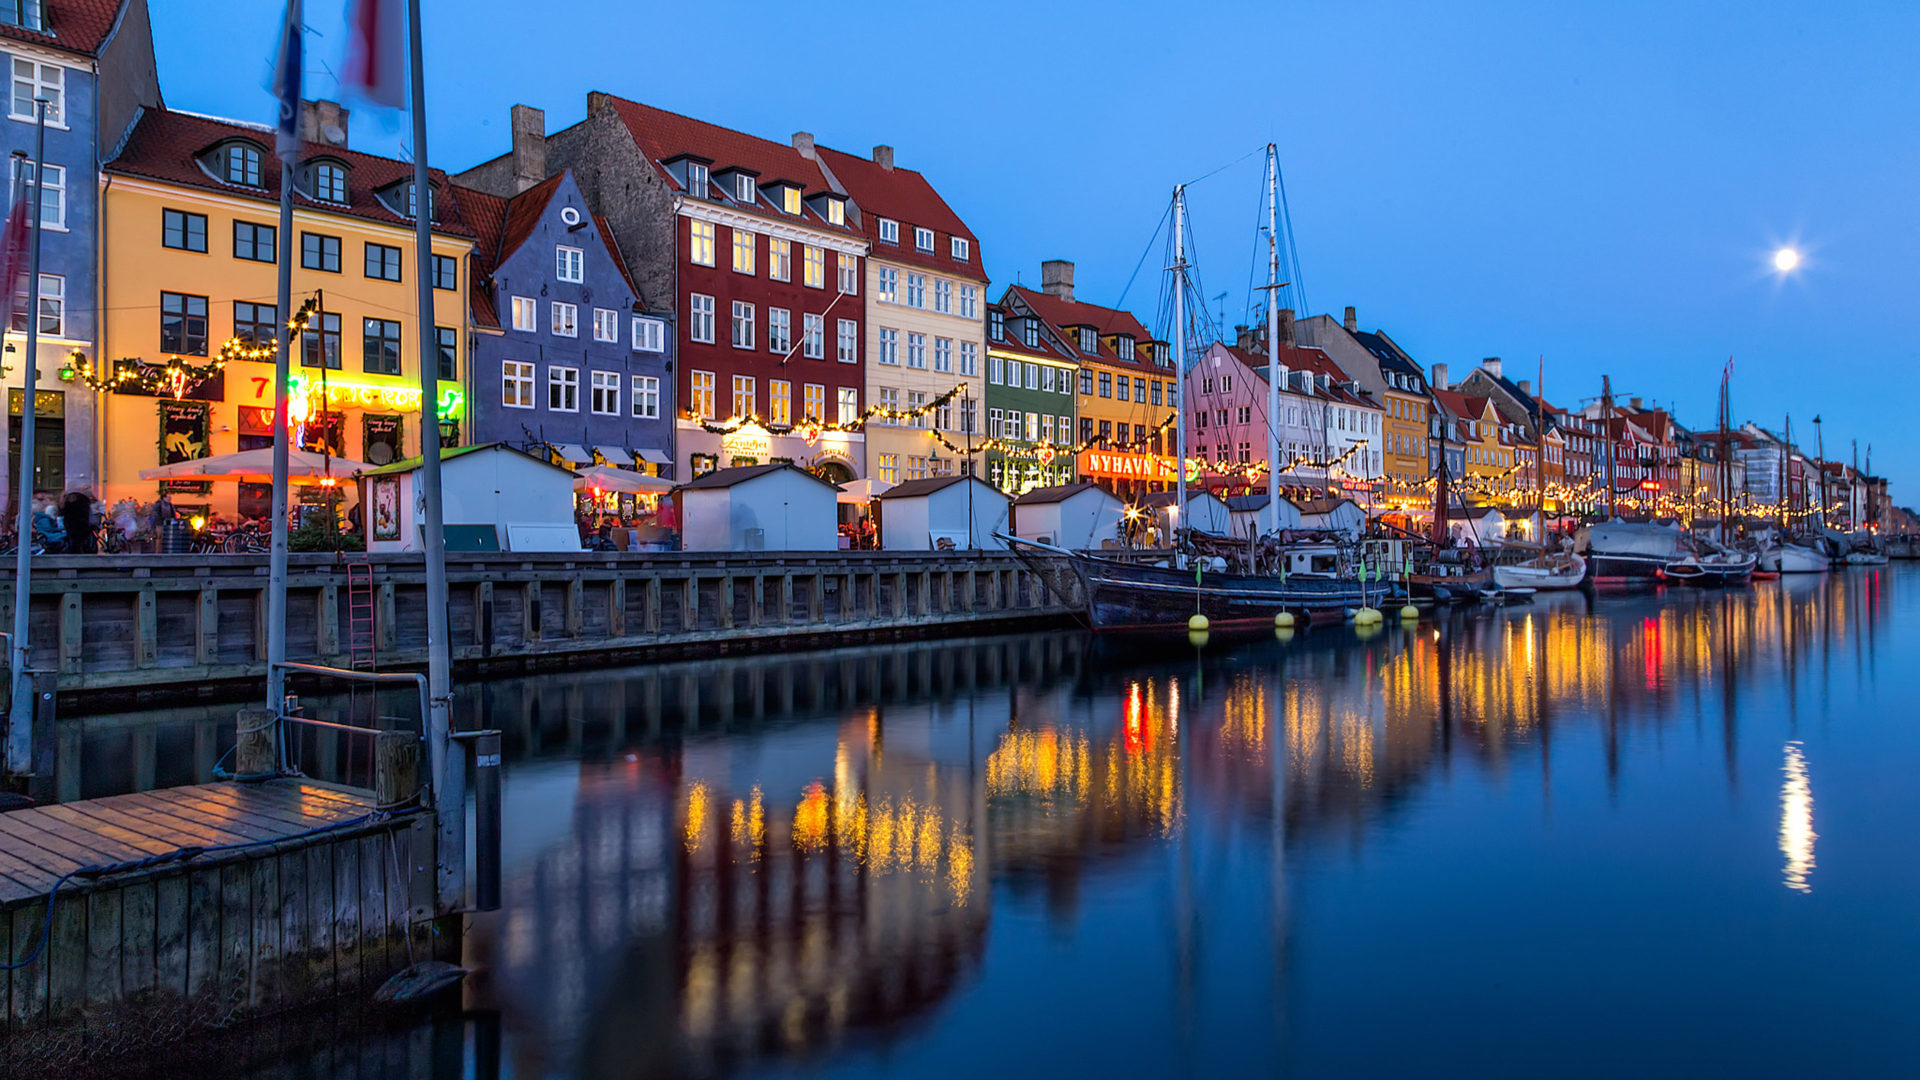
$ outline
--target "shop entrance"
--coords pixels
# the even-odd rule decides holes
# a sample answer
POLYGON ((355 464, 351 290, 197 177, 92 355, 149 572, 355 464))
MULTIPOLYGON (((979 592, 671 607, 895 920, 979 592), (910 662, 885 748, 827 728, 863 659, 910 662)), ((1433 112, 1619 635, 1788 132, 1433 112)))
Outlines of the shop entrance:
MULTIPOLYGON (((66 479, 66 453, 64 423, 64 392, 54 391, 38 391, 36 415, 32 490, 51 492, 57 501, 64 492, 66 479)), ((23 418, 24 392, 17 387, 8 390, 8 464, 9 474, 7 509, 9 517, 17 513, 14 497, 17 481, 23 418)))

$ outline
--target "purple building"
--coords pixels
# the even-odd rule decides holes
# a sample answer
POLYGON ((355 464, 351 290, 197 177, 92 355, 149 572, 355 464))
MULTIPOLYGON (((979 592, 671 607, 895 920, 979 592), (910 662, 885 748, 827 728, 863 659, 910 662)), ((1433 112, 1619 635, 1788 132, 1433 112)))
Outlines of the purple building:
POLYGON ((673 407, 668 317, 643 310, 610 230, 591 209, 570 170, 559 173, 507 199, 463 190, 462 204, 475 205, 481 237, 475 254, 471 301, 474 336, 468 401, 472 442, 503 442, 568 463, 631 466, 655 475, 671 476, 673 407))

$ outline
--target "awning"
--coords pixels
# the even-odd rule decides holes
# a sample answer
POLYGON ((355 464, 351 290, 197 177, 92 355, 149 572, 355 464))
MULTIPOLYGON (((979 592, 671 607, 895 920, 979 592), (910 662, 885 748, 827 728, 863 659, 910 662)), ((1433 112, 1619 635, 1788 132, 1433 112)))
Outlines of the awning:
POLYGON ((617 466, 626 466, 634 464, 633 459, 626 450, 619 447, 601 445, 593 448, 603 459, 606 464, 617 466))
POLYGON ((662 494, 673 489, 674 482, 641 473, 604 466, 594 465, 581 469, 574 482, 575 490, 596 490, 602 492, 645 494, 662 494))
POLYGON ((659 465, 669 465, 673 462, 665 452, 647 448, 641 448, 635 452, 640 461, 650 464, 659 465))
POLYGON ((586 464, 591 463, 593 459, 583 446, 572 444, 553 444, 553 450, 568 463, 586 464))

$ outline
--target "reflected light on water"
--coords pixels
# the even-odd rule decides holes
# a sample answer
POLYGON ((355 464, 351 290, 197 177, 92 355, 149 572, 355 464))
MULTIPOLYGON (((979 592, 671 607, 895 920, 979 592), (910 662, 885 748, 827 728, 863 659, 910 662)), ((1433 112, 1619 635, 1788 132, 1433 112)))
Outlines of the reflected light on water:
POLYGON ((1779 829, 1779 848, 1785 858, 1783 877, 1786 888, 1803 893, 1811 892, 1810 873, 1815 866, 1814 847, 1817 836, 1813 829, 1813 802, 1807 770, 1800 741, 1786 743, 1781 794, 1781 819, 1779 829))

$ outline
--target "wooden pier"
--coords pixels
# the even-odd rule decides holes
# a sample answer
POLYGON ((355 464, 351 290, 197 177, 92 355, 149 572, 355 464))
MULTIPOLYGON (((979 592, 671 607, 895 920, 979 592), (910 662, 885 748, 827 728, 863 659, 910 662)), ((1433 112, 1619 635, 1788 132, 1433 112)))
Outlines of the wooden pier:
MULTIPOLYGON (((986 632, 999 627, 1064 621, 1076 610, 1071 573, 1041 576, 1007 552, 779 554, 608 553, 448 555, 454 664, 469 674, 926 636, 986 632)), ((222 684, 258 680, 265 673, 266 556, 54 556, 37 558, 30 615, 35 667, 52 673, 63 711, 81 703, 216 692, 222 684)), ((371 656, 382 669, 425 666, 424 564, 419 557, 294 555, 289 573, 288 659, 341 667, 371 656), (355 619, 370 607, 370 623, 355 619)), ((0 581, 0 617, 11 617, 14 588, 0 581)))
POLYGON ((433 813, 421 810, 382 816, 369 796, 295 780, 205 784, 0 813, 0 952, 11 962, 34 957, 18 970, 0 972, 0 1075, 28 1075, 26 1068, 76 1069, 94 1060, 162 1044, 194 1031, 346 993, 369 993, 392 973, 447 946, 428 926, 436 915, 433 813), (49 924, 46 897, 60 883, 49 924), (121 868, 96 877, 85 871, 98 867, 121 868))

